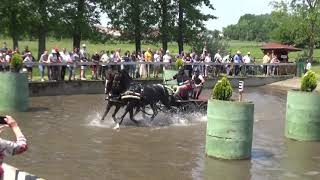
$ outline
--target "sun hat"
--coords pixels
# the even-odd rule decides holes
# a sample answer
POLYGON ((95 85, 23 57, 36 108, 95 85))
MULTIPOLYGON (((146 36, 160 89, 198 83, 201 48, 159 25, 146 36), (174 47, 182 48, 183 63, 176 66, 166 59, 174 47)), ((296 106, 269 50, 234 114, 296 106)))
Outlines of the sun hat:
POLYGON ((240 52, 238 49, 237 54, 241 54, 241 50, 240 52))

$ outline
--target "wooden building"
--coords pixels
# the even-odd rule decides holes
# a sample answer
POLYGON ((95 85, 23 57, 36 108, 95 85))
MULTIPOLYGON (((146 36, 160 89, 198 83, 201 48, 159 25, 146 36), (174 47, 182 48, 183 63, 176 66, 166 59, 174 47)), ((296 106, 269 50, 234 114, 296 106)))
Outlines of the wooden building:
POLYGON ((301 51, 303 49, 296 48, 292 46, 282 44, 278 43, 267 43, 261 47, 261 50, 265 53, 263 54, 267 54, 268 51, 270 54, 274 53, 280 61, 282 63, 288 63, 289 61, 289 55, 288 57, 289 52, 301 51))

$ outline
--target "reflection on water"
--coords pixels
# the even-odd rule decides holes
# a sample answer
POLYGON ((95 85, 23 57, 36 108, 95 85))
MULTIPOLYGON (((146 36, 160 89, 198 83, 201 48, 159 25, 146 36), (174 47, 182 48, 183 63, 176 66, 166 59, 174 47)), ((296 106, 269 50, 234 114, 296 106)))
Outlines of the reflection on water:
POLYGON ((216 178, 220 178, 226 180, 247 180, 251 179, 250 168, 251 170, 251 162, 248 160, 231 161, 221 160, 216 159, 209 157, 208 156, 205 160, 204 177, 205 180, 211 180, 216 178))
MULTIPOLYGON (((141 127, 137 127, 126 116, 124 124, 118 132, 111 129, 115 125, 109 114, 104 122, 99 122, 105 107, 104 95, 87 95, 44 97, 37 97, 31 98, 31 107, 29 112, 12 114, 19 122, 29 141, 30 149, 23 155, 6 159, 9 163, 22 169, 46 178, 55 180, 68 179, 117 179, 144 180, 181 179, 185 180, 192 179, 200 180, 205 179, 274 180, 289 180, 300 179, 307 180, 320 179, 320 143, 314 143, 298 142, 285 139, 283 134, 284 127, 286 92, 263 87, 246 89, 244 98, 255 103, 255 119, 252 156, 251 160, 231 161, 226 161, 205 157, 205 139, 206 117, 199 114, 177 114, 173 115, 161 113, 151 122, 148 117, 138 115, 137 119, 142 122, 141 127)), ((8 131, 1 135, 6 138, 12 137, 8 131)), ((208 96, 211 91, 206 91, 208 96)))
POLYGON ((285 140, 284 147, 284 156, 280 163, 283 168, 284 168, 285 172, 281 175, 282 179, 286 180, 292 178, 290 177, 295 177, 299 179, 320 179, 320 164, 319 162, 320 158, 319 147, 320 149, 320 144, 316 142, 302 142, 290 140, 285 140), (295 163, 291 162, 293 158, 295 163))

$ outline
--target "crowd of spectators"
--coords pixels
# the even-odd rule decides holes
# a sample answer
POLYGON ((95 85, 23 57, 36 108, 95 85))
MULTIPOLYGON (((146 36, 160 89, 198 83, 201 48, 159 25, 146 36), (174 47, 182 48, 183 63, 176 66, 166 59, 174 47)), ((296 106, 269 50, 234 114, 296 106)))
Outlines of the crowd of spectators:
MULTIPOLYGON (((175 56, 171 56, 169 49, 165 51, 161 48, 157 50, 153 50, 149 48, 145 51, 140 52, 128 51, 122 53, 120 48, 115 50, 95 52, 90 56, 87 48, 84 43, 80 49, 75 47, 71 53, 65 48, 61 49, 55 48, 49 51, 45 50, 39 59, 39 65, 38 65, 41 81, 45 81, 45 79, 52 81, 64 81, 67 74, 67 80, 87 80, 86 73, 87 69, 91 69, 91 79, 96 80, 106 78, 107 71, 111 70, 116 71, 124 68, 132 78, 146 78, 150 76, 157 78, 163 70, 172 67, 171 63, 178 60, 183 61, 186 73, 191 77, 194 70, 198 69, 203 76, 207 77, 211 74, 217 77, 221 72, 230 76, 235 75, 241 75, 242 72, 250 72, 252 67, 247 67, 240 64, 247 64, 254 63, 254 59, 249 52, 242 56, 241 52, 238 50, 234 56, 228 51, 223 57, 220 49, 212 56, 205 47, 201 53, 196 53, 196 51, 186 52, 182 52, 175 56), (115 65, 120 62, 155 62, 152 64, 135 64, 115 65), (219 64, 215 66, 205 65, 201 65, 202 61, 208 63, 212 62, 219 64), (82 63, 91 62, 91 65, 76 65, 80 62, 82 63), (169 63, 161 66, 160 62, 169 63), (226 64, 218 65, 221 63, 228 63, 226 64), (47 70, 47 79, 45 76, 47 70), (54 65, 58 63, 61 65, 54 65)), ((37 62, 27 46, 21 54, 18 49, 13 50, 8 49, 6 43, 3 43, 0 53, 0 62, 5 62, 9 63, 13 53, 18 53, 22 56, 24 64, 24 70, 28 72, 29 80, 32 80, 32 73, 34 66, 34 62, 37 62)), ((278 63, 280 62, 275 55, 268 53, 263 58, 263 63, 278 63)), ((274 75, 278 67, 268 66, 264 66, 264 73, 267 75, 274 75)), ((0 71, 9 71, 9 64, 0 66, 0 71)))

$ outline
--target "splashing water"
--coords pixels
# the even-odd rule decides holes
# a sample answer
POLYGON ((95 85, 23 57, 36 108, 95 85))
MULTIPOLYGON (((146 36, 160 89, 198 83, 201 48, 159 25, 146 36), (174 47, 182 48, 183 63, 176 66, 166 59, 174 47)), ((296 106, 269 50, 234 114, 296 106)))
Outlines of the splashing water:
POLYGON ((93 112, 93 113, 88 115, 86 119, 88 127, 89 126, 95 127, 108 128, 113 128, 113 127, 115 124, 112 119, 111 119, 107 116, 104 121, 101 121, 102 115, 102 114, 103 113, 95 111, 97 112, 93 112))
MULTIPOLYGON (((200 113, 180 113, 168 114, 160 112, 155 118, 152 122, 149 115, 145 115, 145 116, 140 113, 135 116, 135 119, 139 121, 140 122, 140 126, 147 127, 157 127, 178 126, 182 126, 182 127, 196 124, 200 122, 206 122, 207 120, 207 116, 200 113)), ((86 121, 88 126, 104 128, 112 128, 116 125, 110 116, 107 116, 104 121, 101 121, 102 113, 97 110, 90 114, 86 117, 86 121)), ((122 126, 135 126, 135 125, 130 119, 128 114, 124 119, 122 126)))

